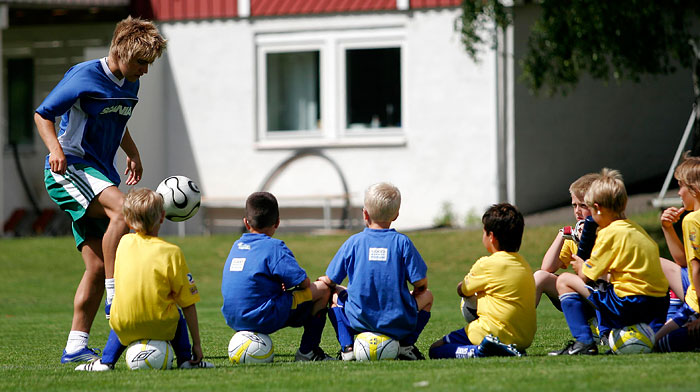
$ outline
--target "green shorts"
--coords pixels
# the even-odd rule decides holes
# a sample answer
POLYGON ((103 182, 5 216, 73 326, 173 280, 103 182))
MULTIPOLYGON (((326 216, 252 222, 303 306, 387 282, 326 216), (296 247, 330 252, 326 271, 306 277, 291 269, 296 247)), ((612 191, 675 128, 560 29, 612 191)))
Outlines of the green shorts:
POLYGON ((80 249, 85 240, 89 237, 102 238, 109 223, 109 218, 89 218, 85 215, 90 202, 95 198, 105 189, 111 186, 116 186, 106 176, 94 168, 83 164, 68 165, 65 175, 54 173, 50 169, 45 169, 45 185, 50 198, 64 211, 72 218, 72 228, 77 248, 80 249))

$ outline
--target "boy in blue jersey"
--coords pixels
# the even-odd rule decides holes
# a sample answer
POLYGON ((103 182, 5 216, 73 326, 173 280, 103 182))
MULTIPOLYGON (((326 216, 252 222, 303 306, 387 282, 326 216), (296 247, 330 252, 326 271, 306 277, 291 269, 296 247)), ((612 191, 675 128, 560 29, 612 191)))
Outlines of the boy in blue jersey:
POLYGON ((34 117, 38 131, 49 152, 45 165, 45 183, 49 196, 71 217, 74 236, 86 269, 75 295, 73 320, 66 347, 61 358, 61 363, 87 361, 98 357, 96 353, 87 347, 90 329, 106 287, 105 309, 108 317, 114 290, 114 263, 117 246, 121 237, 129 231, 121 212, 124 195, 118 188, 120 177, 114 164, 116 152, 120 146, 126 154, 126 185, 134 185, 139 182, 143 171, 139 152, 126 125, 138 100, 139 79, 166 47, 166 42, 151 22, 129 17, 117 23, 113 36, 108 57, 84 62, 72 67, 36 110, 34 117), (60 115, 61 119, 57 136, 54 121, 60 115))
POLYGON ((304 327, 299 348, 295 355, 295 361, 320 361, 332 359, 319 346, 326 321, 327 307, 330 291, 326 284, 319 281, 311 282, 283 241, 272 238, 280 223, 278 206, 276 198, 268 192, 257 192, 250 195, 246 202, 246 215, 243 221, 249 232, 244 234, 233 244, 223 269, 221 290, 223 298, 222 312, 227 324, 236 331, 248 331, 270 334, 284 327, 304 327))
POLYGON ((585 261, 576 255, 571 263, 576 274, 565 272, 558 277, 556 284, 564 315, 574 340, 569 341, 561 350, 549 353, 551 355, 597 355, 598 349, 587 321, 597 310, 600 325, 612 329, 643 323, 649 324, 656 332, 665 321, 669 302, 668 283, 661 266, 657 244, 640 226, 625 217, 627 195, 622 178, 618 171, 605 168, 601 173, 601 177, 592 183, 585 196, 585 202, 591 210, 594 219, 600 228, 590 258, 585 261), (608 276, 605 281, 599 280, 602 276, 608 276), (591 288, 593 283, 598 283, 597 288, 591 288))
POLYGON ((319 279, 335 290, 330 316, 341 347, 339 359, 350 360, 354 358, 352 350, 354 335, 364 332, 372 332, 386 335, 400 342, 398 359, 407 360, 425 359, 415 344, 420 334, 430 319, 430 312, 433 301, 432 293, 427 289, 427 266, 410 239, 390 228, 392 222, 397 219, 401 202, 401 195, 397 187, 387 183, 376 183, 365 191, 363 214, 366 229, 352 236, 342 245, 327 268, 326 275, 319 279), (348 280, 347 290, 338 286, 347 276, 348 280), (406 283, 411 283, 414 289, 410 291, 406 283))
POLYGON ((457 287, 457 294, 464 298, 477 297, 476 319, 463 328, 453 331, 431 345, 429 355, 434 359, 488 357, 493 356, 521 356, 525 349, 531 345, 536 331, 535 283, 530 266, 518 252, 521 244, 524 227, 524 218, 514 205, 502 203, 490 207, 482 216, 483 228, 482 243, 490 255, 477 260, 463 280, 457 287))

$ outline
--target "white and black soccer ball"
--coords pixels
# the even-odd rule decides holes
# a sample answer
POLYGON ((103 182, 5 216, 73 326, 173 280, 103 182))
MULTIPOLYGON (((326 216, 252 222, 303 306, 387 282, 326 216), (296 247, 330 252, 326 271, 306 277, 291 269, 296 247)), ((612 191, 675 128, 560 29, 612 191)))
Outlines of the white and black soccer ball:
POLYGON ((470 323, 478 318, 477 311, 477 297, 478 296, 474 295, 469 297, 461 297, 460 308, 461 312, 466 322, 470 323))
POLYGON ((270 337, 266 334, 247 331, 238 331, 231 339, 228 346, 228 355, 231 362, 237 364, 268 363, 272 362, 274 358, 274 346, 270 337))
POLYGON ((195 215, 200 207, 201 199, 201 194, 199 188, 196 183, 187 177, 178 175, 165 178, 158 186, 156 190, 163 197, 165 214, 166 218, 172 221, 177 222, 185 221, 195 215))
POLYGON ((353 349, 356 361, 366 361, 389 360, 393 360, 397 357, 399 349, 399 342, 385 335, 368 332, 362 332, 355 339, 353 349))
POLYGON ((612 330, 610 333, 608 343, 613 353, 618 354, 630 354, 651 353, 655 343, 655 335, 653 330, 648 324, 640 323, 634 325, 612 330))
POLYGON ((132 370, 151 369, 158 369, 162 370, 171 369, 174 357, 174 352, 170 342, 159 340, 151 340, 145 339, 132 342, 127 348, 125 357, 127 366, 132 370))

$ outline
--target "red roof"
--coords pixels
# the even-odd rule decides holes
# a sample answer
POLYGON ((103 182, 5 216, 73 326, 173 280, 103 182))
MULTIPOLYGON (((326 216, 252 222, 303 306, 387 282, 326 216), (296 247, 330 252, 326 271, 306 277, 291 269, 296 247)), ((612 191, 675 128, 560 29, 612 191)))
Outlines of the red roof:
MULTIPOLYGON (((332 13, 363 12, 397 10, 397 0, 250 0, 250 17, 268 16, 307 15, 332 13)), ((178 20, 216 18, 238 18, 238 0, 133 0, 132 5, 133 9, 143 16, 157 20, 178 20)), ((461 0, 409 0, 409 7, 413 9, 422 8, 431 8, 454 7, 461 5, 461 0)))
POLYGON ((396 10, 396 0, 251 0, 251 16, 295 15, 304 14, 337 13, 359 11, 371 11, 392 10, 396 10))
POLYGON ((150 3, 152 18, 156 20, 173 20, 194 19, 217 18, 229 18, 238 17, 237 0, 149 0, 145 1, 135 1, 135 3, 150 3))

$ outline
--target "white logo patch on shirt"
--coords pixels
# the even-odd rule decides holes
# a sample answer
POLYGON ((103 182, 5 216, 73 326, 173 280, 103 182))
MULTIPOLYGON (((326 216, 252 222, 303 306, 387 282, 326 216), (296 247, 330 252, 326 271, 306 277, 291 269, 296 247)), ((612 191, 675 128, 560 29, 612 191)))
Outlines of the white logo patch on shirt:
POLYGON ((387 261, 388 257, 388 249, 386 248, 369 248, 369 261, 387 261))
POLYGON ((238 245, 238 249, 241 250, 249 250, 251 249, 250 245, 242 242, 239 242, 238 245))
POLYGON ((247 258, 233 258, 230 265, 230 271, 236 272, 241 271, 243 270, 246 259, 247 258))

